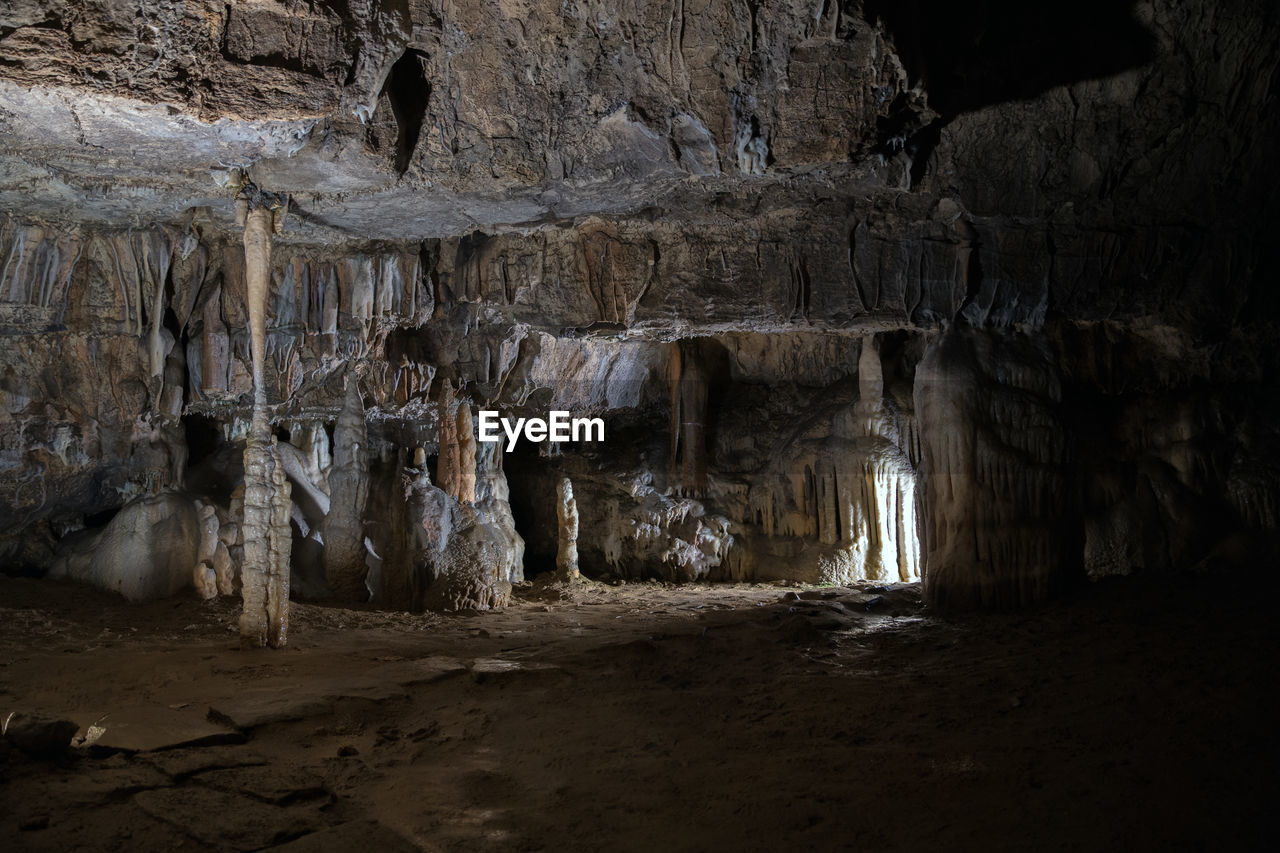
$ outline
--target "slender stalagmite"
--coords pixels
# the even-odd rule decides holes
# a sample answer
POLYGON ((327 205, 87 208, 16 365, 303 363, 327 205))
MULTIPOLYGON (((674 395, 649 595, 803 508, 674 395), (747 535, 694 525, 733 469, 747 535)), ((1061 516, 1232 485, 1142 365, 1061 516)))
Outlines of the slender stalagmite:
POLYGON ((458 426, 453 388, 447 380, 443 384, 438 404, 438 423, 439 445, 436 480, 438 487, 451 497, 458 499, 462 491, 461 451, 458 438, 457 426, 458 426))
POLYGON ((290 537, 290 487, 285 477, 267 415, 264 376, 267 300, 269 293, 273 213, 261 201, 247 212, 244 235, 252 356, 252 372, 254 396, 252 421, 244 455, 245 483, 243 531, 244 535, 244 557, 242 567, 243 610, 239 623, 242 647, 281 647, 286 643, 288 618, 290 537))
POLYGON ((459 490, 456 498, 463 503, 474 503, 476 499, 477 474, 476 469, 477 444, 474 433, 473 419, 469 402, 463 399, 458 405, 456 419, 456 437, 458 442, 459 476, 459 490))
POLYGON ((579 523, 577 507, 570 478, 561 478, 558 488, 557 512, 559 525, 559 545, 557 559, 557 570, 571 580, 577 580, 580 576, 578 561, 577 543, 579 523))

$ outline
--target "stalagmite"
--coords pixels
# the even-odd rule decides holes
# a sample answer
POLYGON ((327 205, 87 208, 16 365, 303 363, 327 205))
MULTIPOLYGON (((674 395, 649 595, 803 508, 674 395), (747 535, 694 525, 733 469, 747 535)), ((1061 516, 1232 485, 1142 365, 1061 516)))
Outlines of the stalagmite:
POLYGON ((368 496, 369 482, 365 413, 356 375, 348 375, 345 400, 334 434, 334 462, 329 476, 330 492, 330 506, 322 524, 324 576, 334 597, 341 601, 363 601, 367 594, 363 519, 368 496))
POLYGON ((214 563, 220 541, 218 537, 219 527, 215 506, 198 502, 198 509, 200 540, 193 580, 195 586, 201 597, 207 600, 216 597, 219 591, 218 577, 214 563))
POLYGON ((278 455, 267 414, 264 375, 267 299, 269 294, 272 221, 272 212, 261 202, 246 214, 244 238, 251 344, 254 401, 252 422, 244 454, 245 483, 243 529, 244 557, 241 573, 243 611, 238 623, 243 647, 280 647, 286 644, 288 619, 291 491, 278 455))
POLYGON ((577 545, 579 520, 577 506, 570 479, 566 477, 560 480, 557 491, 557 513, 559 528, 557 563, 557 570, 572 580, 580 578, 577 545))
POLYGON ((454 402, 454 393, 450 383, 445 381, 438 404, 438 453, 436 479, 437 486, 451 497, 458 498, 461 492, 461 462, 454 402))
POLYGON ((459 473, 457 499, 463 503, 474 503, 476 499, 476 486, 477 482, 476 465, 477 450, 470 404, 465 399, 458 404, 456 419, 456 437, 458 444, 459 473))

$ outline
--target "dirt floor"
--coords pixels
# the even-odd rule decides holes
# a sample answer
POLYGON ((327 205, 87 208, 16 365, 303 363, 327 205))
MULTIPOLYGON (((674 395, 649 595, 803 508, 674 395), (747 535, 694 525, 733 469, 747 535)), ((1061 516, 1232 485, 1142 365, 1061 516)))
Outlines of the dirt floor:
POLYGON ((71 718, 89 741, 54 761, 0 756, 0 850, 352 850, 1196 850, 1280 849, 1277 822, 1277 645, 1270 593, 1188 579, 1095 585, 1059 603, 1019 614, 941 620, 924 616, 916 587, 845 589, 637 584, 523 588, 520 603, 501 612, 464 616, 390 614, 295 605, 287 650, 238 651, 234 601, 175 600, 139 606, 74 585, 0 577, 0 711, 41 711, 71 718))

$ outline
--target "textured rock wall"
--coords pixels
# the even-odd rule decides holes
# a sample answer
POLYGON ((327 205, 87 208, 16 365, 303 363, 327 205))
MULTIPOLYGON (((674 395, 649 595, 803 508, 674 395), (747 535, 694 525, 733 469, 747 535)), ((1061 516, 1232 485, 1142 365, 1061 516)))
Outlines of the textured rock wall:
POLYGON ((915 398, 923 453, 920 479, 924 510, 924 561, 928 568, 925 583, 926 598, 941 609, 1002 608, 1044 600, 1073 570, 1080 548, 1071 538, 1079 529, 1078 510, 1069 475, 1069 439, 1060 416, 1061 384, 1052 355, 1034 339, 975 331, 957 326, 934 342, 917 368, 915 398))
MULTIPOLYGON (((282 195, 261 331, 263 412, 278 448, 298 594, 371 596, 387 606, 498 606, 529 563, 555 564, 559 482, 573 479, 582 572, 683 579, 907 580, 922 576, 936 606, 999 606, 1035 600, 1071 577, 1247 563, 1272 544, 1280 505, 1276 386, 1276 160, 1280 129, 1271 86, 1280 57, 1275 4, 1193 2, 982 4, 704 0, 611 4, 574 0, 426 3, 90 3, 20 0, 0 11, 0 549, 11 564, 48 565, 57 544, 132 500, 185 484, 213 505, 225 530, 247 502, 236 452, 250 431, 254 388, 247 269, 235 225, 237 191, 247 181, 282 195), (501 454, 473 439, 478 407, 524 417, 558 409, 607 418, 608 442, 501 454), (313 571, 340 562, 342 585, 313 571)), ((228 558, 248 543, 242 530, 226 542, 228 558)))

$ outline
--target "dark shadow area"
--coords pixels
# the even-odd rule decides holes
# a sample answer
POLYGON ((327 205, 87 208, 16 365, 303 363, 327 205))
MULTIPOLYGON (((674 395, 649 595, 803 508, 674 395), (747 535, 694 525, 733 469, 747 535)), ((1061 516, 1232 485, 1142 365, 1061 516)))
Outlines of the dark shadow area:
POLYGON ((418 142, 430 98, 431 86, 427 76, 427 58, 420 51, 409 49, 394 64, 384 86, 384 92, 390 100, 398 130, 396 146, 395 167, 401 173, 406 171, 418 142))
POLYGON ((109 523, 120 511, 120 507, 112 507, 97 512, 85 514, 83 521, 86 528, 96 528, 103 527, 109 523))
POLYGON ((931 152, 939 141, 942 128, 958 115, 999 103, 1031 98, 1056 86, 1105 77, 1149 63, 1155 57, 1155 38, 1134 19, 1132 1, 1093 0, 1026 3, 1015 0, 980 0, 962 5, 944 0, 867 0, 863 8, 866 20, 882 22, 913 83, 924 85, 929 107, 939 115, 929 122, 916 100, 905 93, 878 122, 879 152, 890 155, 904 149, 910 156, 912 186, 924 177, 931 152))
POLYGON ((509 486, 509 501, 515 529, 525 542, 524 573, 526 580, 555 569, 558 546, 558 522, 555 506, 556 488, 560 474, 552 461, 540 455, 538 444, 521 440, 513 450, 503 455, 503 466, 509 486))
POLYGON ((198 465, 215 452, 223 442, 221 424, 214 418, 197 414, 187 414, 182 419, 188 453, 188 464, 192 466, 198 465))
POLYGON ((1155 52, 1155 40, 1133 17, 1133 2, 1102 0, 1023 2, 1016 0, 982 0, 961 4, 940 0, 868 0, 863 9, 868 20, 883 22, 913 82, 923 82, 929 94, 929 103, 945 120, 996 103, 1032 97, 1052 87, 1081 80, 1105 77, 1151 62, 1155 52))

